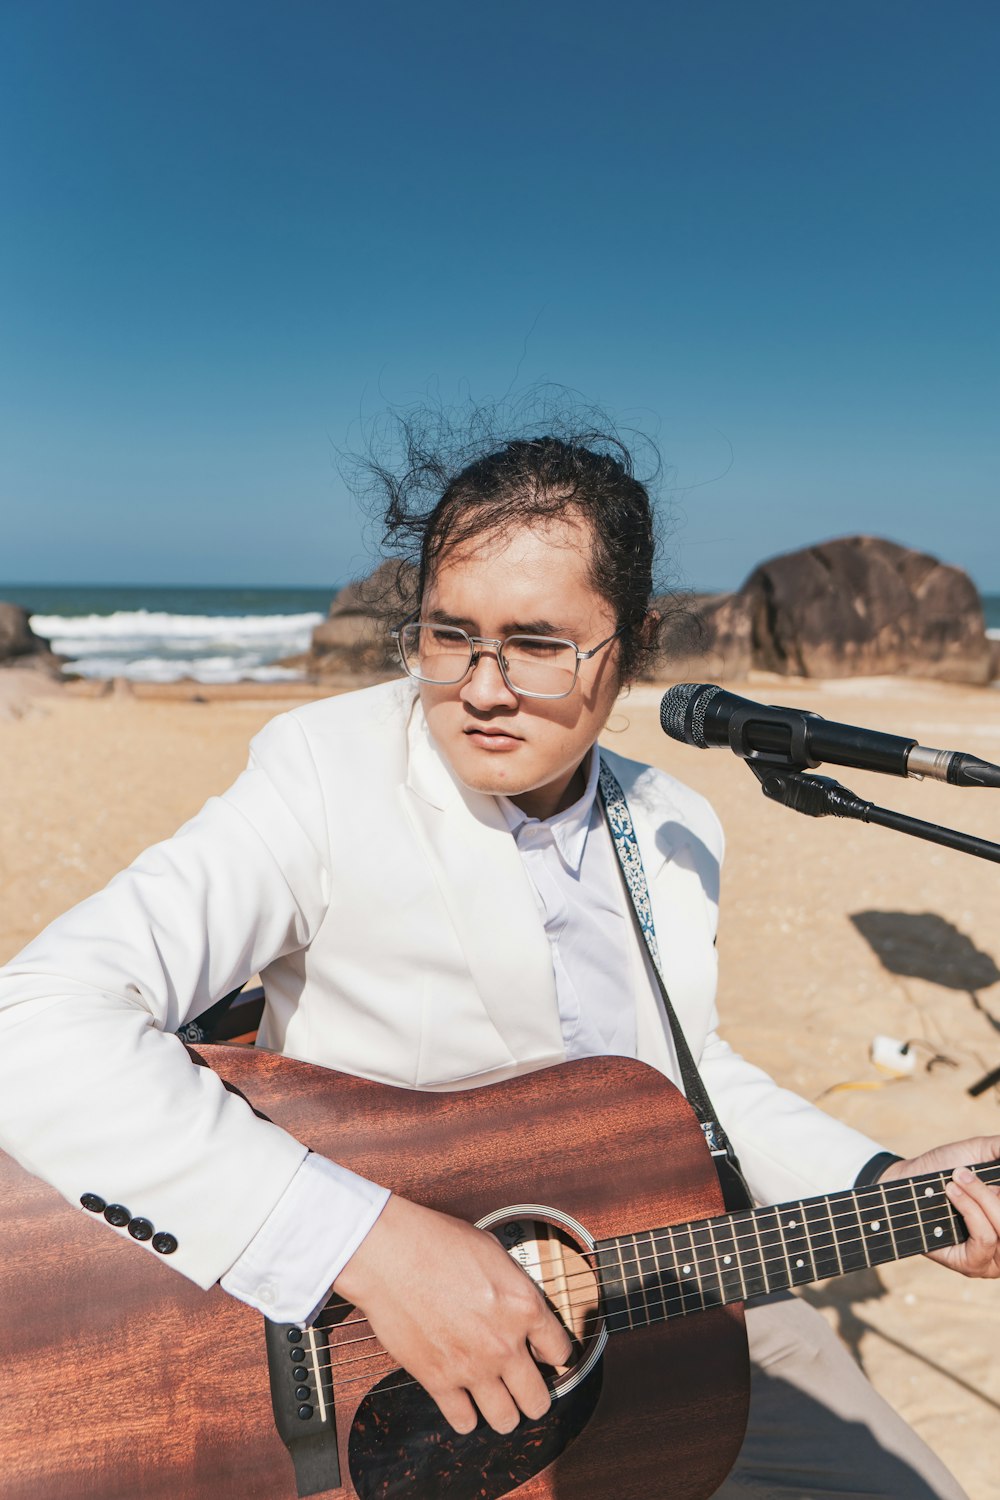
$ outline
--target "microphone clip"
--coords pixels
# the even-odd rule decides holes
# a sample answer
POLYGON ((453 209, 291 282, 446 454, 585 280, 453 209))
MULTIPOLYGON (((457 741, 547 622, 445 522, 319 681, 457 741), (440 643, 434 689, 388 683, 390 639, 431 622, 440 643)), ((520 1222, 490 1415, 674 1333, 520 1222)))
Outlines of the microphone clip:
POLYGON ((768 766, 783 767, 793 772, 817 768, 821 762, 810 757, 807 746, 807 719, 821 717, 809 711, 784 708, 778 705, 761 705, 747 702, 746 706, 736 708, 729 717, 727 730, 730 748, 753 768, 754 762, 768 766), (748 738, 749 725, 772 724, 789 738, 783 749, 760 750, 752 748, 748 738))

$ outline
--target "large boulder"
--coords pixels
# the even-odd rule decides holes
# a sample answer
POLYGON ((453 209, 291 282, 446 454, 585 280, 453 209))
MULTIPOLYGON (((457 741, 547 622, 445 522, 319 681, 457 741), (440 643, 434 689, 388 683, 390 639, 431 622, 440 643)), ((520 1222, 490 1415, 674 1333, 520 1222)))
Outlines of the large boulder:
POLYGON ((303 665, 310 674, 326 678, 343 676, 358 677, 373 681, 398 674, 401 670, 395 644, 388 633, 411 608, 414 570, 407 565, 387 559, 366 579, 352 582, 339 591, 332 602, 327 619, 314 629, 311 646, 303 665))
POLYGON ((896 674, 981 685, 993 680, 993 653, 976 587, 964 571, 885 539, 858 535, 829 541, 771 559, 757 567, 740 590, 751 613, 754 667, 784 674, 819 677, 896 674))
POLYGON ((35 634, 30 627, 28 611, 18 604, 7 602, 0 602, 0 668, 11 666, 38 668, 54 676, 59 673, 61 659, 52 653, 49 641, 35 634))

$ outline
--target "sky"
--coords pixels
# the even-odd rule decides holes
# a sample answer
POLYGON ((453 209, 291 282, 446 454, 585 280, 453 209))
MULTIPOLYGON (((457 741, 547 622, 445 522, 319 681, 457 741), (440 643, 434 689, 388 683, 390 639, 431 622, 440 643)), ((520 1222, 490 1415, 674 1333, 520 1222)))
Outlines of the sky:
POLYGON ((332 585, 365 570, 379 531, 343 481, 338 454, 358 448, 387 410, 517 398, 543 382, 565 387, 656 442, 663 457, 664 577, 687 588, 734 588, 760 559, 834 535, 885 535, 965 567, 984 592, 1000 592, 998 277, 999 9, 993 0, 620 0, 338 4, 331 0, 4 0, 0 20, 0 572, 4 581, 332 585))

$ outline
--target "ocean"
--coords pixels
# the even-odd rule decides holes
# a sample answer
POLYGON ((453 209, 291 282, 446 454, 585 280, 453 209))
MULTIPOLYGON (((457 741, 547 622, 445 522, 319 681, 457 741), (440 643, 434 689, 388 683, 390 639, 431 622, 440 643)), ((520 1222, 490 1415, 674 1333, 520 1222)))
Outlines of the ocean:
MULTIPOLYGON (((18 603, 29 610, 33 630, 50 641, 55 652, 69 658, 64 671, 97 680, 119 676, 137 681, 164 683, 189 678, 205 683, 294 680, 303 675, 297 669, 279 666, 279 661, 307 650, 313 629, 325 616, 337 588, 213 588, 209 587, 24 585, 0 583, 0 600, 18 603)), ((982 598, 989 635, 1000 640, 1000 594, 982 598)))
POLYGON ((26 585, 0 583, 0 599, 28 608, 33 631, 50 641, 54 652, 69 658, 63 671, 89 678, 108 679, 118 676, 141 682, 167 683, 189 677, 204 684, 248 680, 266 682, 299 679, 302 672, 277 663, 308 649, 313 628, 325 617, 337 588, 214 588, 210 587, 26 585))

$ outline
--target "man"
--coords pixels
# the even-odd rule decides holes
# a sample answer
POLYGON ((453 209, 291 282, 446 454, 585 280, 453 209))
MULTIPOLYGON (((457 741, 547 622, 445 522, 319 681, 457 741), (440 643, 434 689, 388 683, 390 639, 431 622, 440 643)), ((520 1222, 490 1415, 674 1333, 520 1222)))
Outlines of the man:
MULTIPOLYGON (((159 1231, 149 1243, 197 1283, 222 1287, 280 1321, 306 1321, 333 1289, 363 1309, 385 1347, 426 1387, 455 1429, 470 1431, 478 1412, 499 1432, 546 1411, 550 1397, 535 1362, 562 1363, 570 1342, 534 1287, 489 1235, 395 1196, 312 1154, 191 1065, 171 1031, 259 969, 268 995, 262 1044, 345 1071, 421 1088, 467 1088, 573 1057, 614 1052, 637 1056, 677 1078, 677 1063, 596 796, 598 734, 649 643, 653 543, 649 499, 619 456, 546 437, 505 446, 457 474, 428 516, 391 515, 421 538, 417 610, 398 635, 408 681, 310 706, 274 722, 256 741, 247 773, 178 833, 45 932, 0 975, 0 1143, 74 1201, 118 1203, 159 1231), (49 1087, 42 1095, 26 1064, 44 1045, 49 1087)), ((863 1174, 906 1175, 1000 1155, 1000 1138, 964 1142, 904 1163, 792 1095, 733 1053, 714 1032, 715 908, 721 833, 704 800, 660 772, 607 756, 625 792, 642 852, 668 990, 703 1078, 758 1198, 769 1202, 848 1186, 863 1174)), ((864 1459, 866 1494, 955 1498, 960 1489, 839 1353, 816 1315, 793 1300, 750 1310, 747 1324, 757 1370, 747 1448, 721 1495, 806 1495, 832 1406, 871 1437, 864 1459), (802 1394, 822 1416, 808 1423, 802 1394)), ((1000 1276, 1000 1197, 961 1170, 947 1190, 971 1237, 937 1257, 965 1274, 1000 1276)), ((827 1495, 858 1493, 859 1459, 835 1439, 821 1455, 827 1495)))

